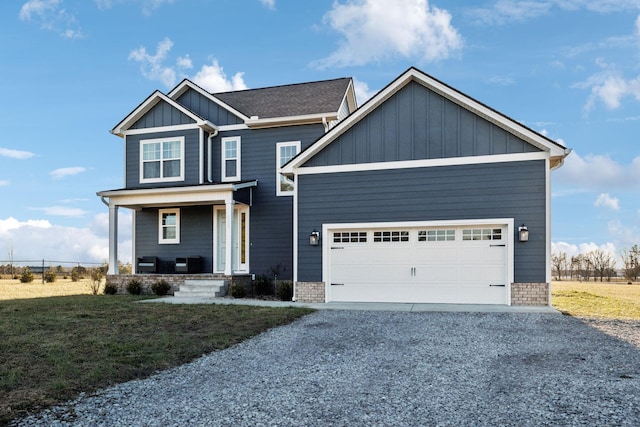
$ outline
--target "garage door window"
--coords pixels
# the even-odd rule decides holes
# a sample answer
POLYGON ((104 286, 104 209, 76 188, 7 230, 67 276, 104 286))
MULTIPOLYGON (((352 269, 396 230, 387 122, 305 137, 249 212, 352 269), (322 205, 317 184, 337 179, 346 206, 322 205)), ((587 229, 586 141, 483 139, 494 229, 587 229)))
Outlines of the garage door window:
POLYGON ((502 240, 502 229, 498 228, 496 229, 467 229, 463 230, 463 241, 491 240, 502 240))
POLYGON ((409 231, 375 231, 374 234, 374 242, 409 242, 409 231))
POLYGON ((367 232, 334 232, 333 235, 333 243, 367 243, 367 232))
POLYGON ((418 241, 422 242, 426 241, 430 242, 441 241, 455 241, 455 229, 440 229, 438 230, 422 230, 418 231, 418 241))

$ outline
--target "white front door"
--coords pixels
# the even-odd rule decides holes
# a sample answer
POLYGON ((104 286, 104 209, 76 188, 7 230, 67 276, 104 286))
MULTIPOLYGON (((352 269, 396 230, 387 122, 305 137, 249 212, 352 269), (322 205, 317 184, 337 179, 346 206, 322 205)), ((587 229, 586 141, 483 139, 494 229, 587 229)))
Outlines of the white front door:
MULTIPOLYGON (((249 272, 249 232, 249 208, 245 206, 234 207, 232 234, 232 272, 249 272)), ((214 243, 214 264, 216 273, 224 273, 226 265, 226 249, 227 245, 226 230, 226 211, 224 206, 220 207, 216 206, 214 210, 214 243)))

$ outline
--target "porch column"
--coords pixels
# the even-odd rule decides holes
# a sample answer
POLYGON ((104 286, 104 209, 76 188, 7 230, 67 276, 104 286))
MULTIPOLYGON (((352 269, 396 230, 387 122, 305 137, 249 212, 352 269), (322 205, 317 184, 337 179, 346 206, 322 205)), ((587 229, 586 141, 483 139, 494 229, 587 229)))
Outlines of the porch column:
POLYGON ((224 274, 228 276, 232 275, 233 269, 233 249, 234 243, 233 239, 234 209, 234 199, 225 201, 226 214, 225 229, 226 238, 225 255, 225 267, 224 274))
POLYGON ((118 205, 109 204, 109 255, 108 274, 119 274, 118 263, 117 264, 118 256, 118 205))

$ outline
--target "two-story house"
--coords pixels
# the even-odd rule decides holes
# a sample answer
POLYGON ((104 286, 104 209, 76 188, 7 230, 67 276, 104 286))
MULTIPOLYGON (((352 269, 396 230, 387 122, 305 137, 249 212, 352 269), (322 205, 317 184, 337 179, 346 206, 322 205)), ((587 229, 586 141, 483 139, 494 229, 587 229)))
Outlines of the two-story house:
POLYGON ((166 95, 155 91, 111 131, 125 140, 125 188, 97 193, 110 208, 109 274, 117 274, 117 212, 120 207, 134 210, 134 257, 137 273, 189 272, 227 277, 245 277, 275 269, 294 280, 297 301, 373 301, 508 304, 550 304, 550 174, 570 152, 565 147, 416 69, 410 68, 357 110, 352 80, 348 78, 215 94, 211 94, 186 79, 166 95), (184 259, 194 260, 185 270, 184 259))

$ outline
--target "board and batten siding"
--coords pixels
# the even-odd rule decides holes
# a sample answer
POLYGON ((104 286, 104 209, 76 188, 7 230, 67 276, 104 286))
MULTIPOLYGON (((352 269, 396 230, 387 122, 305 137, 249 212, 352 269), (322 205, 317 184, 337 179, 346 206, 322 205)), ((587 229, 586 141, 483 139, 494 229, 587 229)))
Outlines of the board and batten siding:
POLYGON ((304 166, 321 166, 383 162, 519 153, 540 151, 539 149, 490 122, 415 82, 411 82, 383 103, 304 164, 304 166))
MULTIPOLYGON (((321 230, 324 223, 352 223, 453 220, 497 218, 514 218, 515 228, 523 223, 527 225, 530 233, 529 242, 521 243, 514 237, 514 278, 516 282, 546 282, 546 211, 545 160, 419 168, 302 175, 298 175, 298 282, 317 282, 322 280, 322 250, 320 246, 316 247, 309 246, 309 235, 312 230, 321 230)), ((323 241, 321 245, 332 244, 323 241)))
POLYGON ((185 93, 178 97, 177 102, 200 116, 219 126, 240 124, 244 123, 243 120, 224 108, 192 89, 188 89, 185 93))
POLYGON ((126 164, 125 168, 126 172, 126 188, 130 189, 141 188, 166 187, 167 185, 176 186, 194 185, 199 184, 200 180, 199 174, 200 146, 200 137, 198 128, 186 130, 165 132, 156 132, 152 133, 126 136, 125 160, 126 164), (185 160, 184 165, 185 169, 184 180, 178 182, 140 183, 140 141, 144 140, 162 138, 170 138, 173 137, 185 137, 184 152, 185 160))
POLYGON ((148 256, 158 256, 160 272, 171 272, 176 257, 202 256, 202 271, 211 273, 213 266, 213 206, 208 206, 180 207, 180 244, 158 244, 159 222, 159 210, 155 208, 143 209, 135 212, 135 245, 136 253, 134 259, 139 257, 148 256))
POLYGON ((131 126, 130 129, 141 129, 165 126, 172 126, 190 124, 195 124, 195 121, 190 117, 164 101, 160 101, 131 126))

